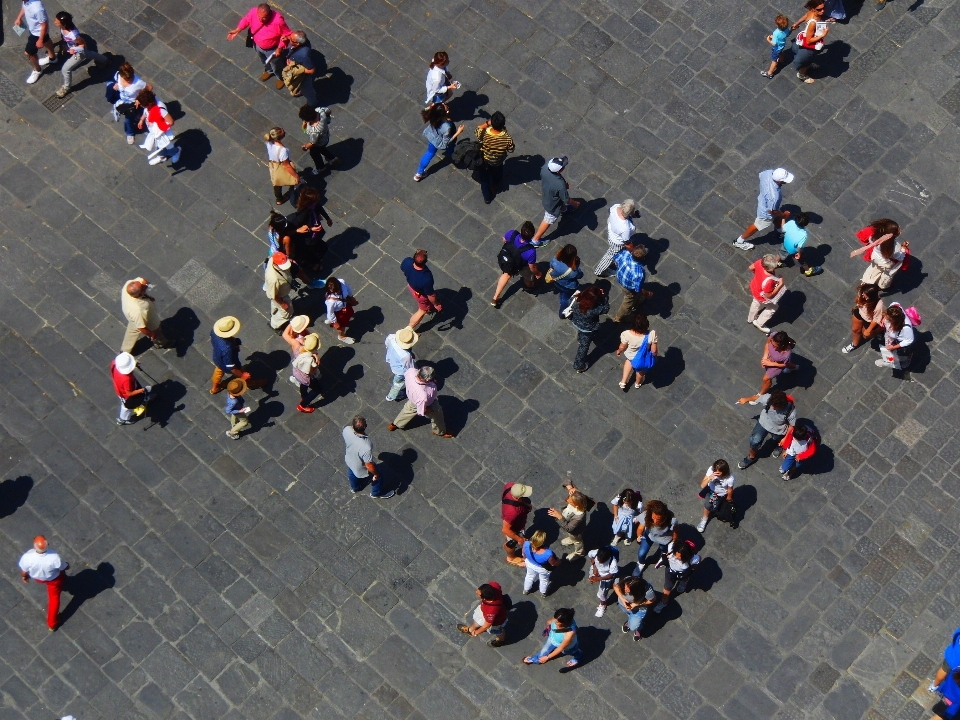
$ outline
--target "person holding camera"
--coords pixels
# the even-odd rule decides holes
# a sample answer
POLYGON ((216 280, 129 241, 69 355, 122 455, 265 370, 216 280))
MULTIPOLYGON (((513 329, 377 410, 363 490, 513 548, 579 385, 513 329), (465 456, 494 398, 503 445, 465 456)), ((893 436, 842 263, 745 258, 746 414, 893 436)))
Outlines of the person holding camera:
POLYGON ((501 498, 502 532, 506 539, 504 546, 506 553, 506 562, 519 567, 525 567, 526 563, 521 554, 521 549, 526 540, 523 533, 529 515, 533 508, 530 498, 534 489, 531 486, 519 483, 509 482, 504 485, 501 498))
POLYGON ((133 373, 137 366, 135 358, 128 352, 122 352, 111 362, 110 369, 114 389, 120 400, 119 416, 116 421, 116 425, 123 426, 132 424, 135 417, 142 415, 145 411, 146 403, 150 400, 151 386, 142 386, 133 373))
POLYGON ((138 124, 143 112, 138 110, 135 103, 138 93, 143 89, 153 90, 152 86, 135 73, 134 69, 130 64, 125 62, 118 69, 112 81, 106 83, 105 98, 112 106, 112 115, 115 122, 119 122, 121 116, 123 116, 127 144, 134 144, 135 137, 139 129, 138 124))

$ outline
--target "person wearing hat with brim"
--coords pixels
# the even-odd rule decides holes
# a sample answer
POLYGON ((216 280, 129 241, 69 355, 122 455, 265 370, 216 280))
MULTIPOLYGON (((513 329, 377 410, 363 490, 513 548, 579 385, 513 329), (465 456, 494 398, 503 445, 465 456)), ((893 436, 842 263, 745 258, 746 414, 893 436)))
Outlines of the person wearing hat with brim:
POLYGON ((298 382, 301 400, 296 409, 303 413, 313 413, 316 409, 310 405, 321 393, 319 382, 319 370, 320 360, 317 351, 321 345, 319 335, 314 332, 305 337, 299 354, 294 358, 291 370, 293 376, 298 382))
POLYGON ((299 354, 303 341, 309 334, 308 329, 311 324, 311 318, 307 315, 296 315, 290 321, 284 329, 281 335, 283 339, 291 347, 291 353, 294 358, 299 354))
POLYGON ((414 367, 415 357, 410 349, 419 341, 419 335, 409 326, 387 336, 385 340, 386 355, 385 359, 393 374, 391 388, 386 397, 386 401, 406 400, 404 373, 414 367))
POLYGON ((47 623, 49 631, 56 631, 60 602, 60 596, 69 564, 63 561, 57 552, 49 549, 46 538, 41 534, 34 538, 33 548, 22 555, 18 564, 20 569, 22 582, 26 584, 32 579, 46 586, 48 598, 47 623))
POLYGON ((506 553, 506 562, 519 567, 525 567, 525 562, 522 556, 522 547, 526 539, 523 534, 527 519, 533 508, 530 498, 533 491, 532 486, 521 483, 509 482, 503 486, 501 498, 501 508, 502 532, 506 539, 504 546, 506 553))
POLYGON ((265 268, 264 277, 264 290, 271 303, 270 325, 273 330, 279 334, 292 317, 293 303, 290 295, 294 282, 294 276, 305 284, 310 285, 310 280, 291 260, 284 252, 276 251, 271 257, 265 268))
POLYGON ((758 231, 766 230, 772 225, 782 237, 783 232, 781 228, 783 222, 790 217, 791 212, 779 210, 782 199, 782 185, 791 183, 794 179, 794 175, 783 168, 763 170, 759 175, 759 191, 756 218, 733 243, 734 247, 743 250, 753 250, 754 244, 745 241, 758 231))
POLYGON ((225 316, 216 321, 210 335, 214 368, 211 378, 211 387, 209 391, 211 395, 221 392, 224 388, 224 376, 228 379, 235 377, 244 380, 249 388, 260 388, 266 384, 267 380, 252 380, 251 373, 245 370, 240 363, 239 354, 241 341, 237 336, 241 328, 241 322, 234 316, 225 316))
POLYGON ((542 196, 542 204, 544 208, 544 217, 530 243, 535 247, 545 245, 548 241, 543 241, 542 237, 550 227, 558 222, 563 214, 576 210, 580 205, 579 201, 571 199, 569 195, 569 185, 563 177, 562 172, 568 163, 568 157, 553 157, 545 163, 541 170, 542 196))
POLYGON ((133 373, 137 365, 135 358, 129 352, 122 352, 111 362, 110 369, 113 385, 116 393, 120 400, 120 412, 115 424, 123 426, 132 424, 134 417, 138 417, 144 413, 146 404, 150 398, 151 386, 142 386, 133 373))
POLYGON ((252 411, 242 396, 248 389, 247 383, 238 376, 226 382, 226 388, 228 395, 225 405, 225 412, 231 421, 231 429, 225 432, 227 437, 234 440, 239 439, 239 433, 252 426, 247 417, 252 411))

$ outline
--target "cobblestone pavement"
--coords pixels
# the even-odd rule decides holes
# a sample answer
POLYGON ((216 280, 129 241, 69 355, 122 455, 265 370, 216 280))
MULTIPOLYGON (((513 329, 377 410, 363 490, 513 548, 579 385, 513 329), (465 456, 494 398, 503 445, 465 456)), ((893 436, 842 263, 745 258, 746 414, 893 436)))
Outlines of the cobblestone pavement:
POLYGON ((50 73, 29 87, 19 40, 7 34, 0 78, 0 284, 0 558, 0 718, 366 718, 783 718, 905 720, 926 717, 932 698, 924 690, 958 611, 960 272, 957 248, 960 144, 960 5, 944 0, 897 0, 877 14, 869 4, 833 30, 815 85, 801 85, 788 70, 767 82, 765 37, 778 10, 797 18, 800 6, 683 1, 451 0, 283 0, 291 27, 304 27, 332 71, 317 86, 334 113, 333 148, 346 162, 321 184, 334 223, 329 264, 356 289, 360 343, 344 348, 322 324, 326 401, 312 417, 296 413, 281 343, 268 329, 259 266, 265 254, 263 224, 272 203, 260 134, 277 123, 296 133, 295 101, 258 80, 253 53, 224 36, 247 6, 242 0, 107 0, 68 7, 102 49, 130 60, 177 113, 184 160, 174 169, 150 166, 110 120, 96 73, 54 113, 42 104, 59 85, 50 73), (782 484, 771 458, 737 474, 742 526, 709 525, 695 586, 654 622, 640 645, 621 633, 617 608, 599 620, 580 566, 568 568, 550 599, 522 598, 519 572, 503 564, 497 510, 504 480, 530 482, 537 507, 558 503, 565 471, 601 502, 588 529, 593 544, 609 537, 608 499, 626 484, 669 502, 695 538, 697 481, 708 462, 742 457, 754 413, 731 403, 757 386, 762 337, 745 323, 747 263, 770 246, 744 254, 728 245, 753 217, 758 171, 779 164, 797 173, 785 202, 816 214, 811 235, 827 271, 814 279, 786 270, 790 293, 775 321, 796 339, 802 370, 788 379, 802 416, 815 419, 826 444, 811 472, 782 484), (587 206, 562 229, 590 268, 601 253, 608 205, 636 196, 651 252, 652 321, 665 356, 649 387, 619 392, 615 328, 607 319, 588 374, 571 372, 575 341, 550 292, 511 294, 499 312, 490 307, 498 236, 540 213, 538 175, 544 157, 570 155, 567 177, 587 206), (916 259, 897 292, 923 312, 923 345, 911 383, 875 367, 871 350, 841 356, 860 260, 847 258, 856 228, 883 214, 900 220, 916 259), (416 185, 411 178, 423 147, 418 116, 427 56, 446 47, 463 89, 452 108, 460 120, 502 109, 518 146, 506 169, 509 189, 487 208, 470 177, 446 165, 416 185), (428 248, 447 312, 424 332, 416 351, 439 366, 442 405, 458 439, 440 442, 423 426, 391 434, 382 337, 404 325, 412 306, 397 265, 415 246, 428 248), (139 274, 153 280, 164 315, 182 338, 179 350, 142 352, 139 363, 165 390, 149 418, 119 429, 107 368, 123 336, 118 299, 122 281, 139 274), (223 436, 222 396, 207 395, 209 328, 224 313, 242 318, 244 347, 255 365, 280 371, 275 396, 252 390, 256 431, 235 444, 223 436), (45 631, 40 587, 20 584, 14 562, 41 531, 78 576, 61 631, 45 631), (382 503, 348 493, 339 430, 358 411, 370 418, 379 459, 398 496, 382 503), (538 643, 541 623, 560 605, 576 606, 589 662, 572 675, 518 664, 538 643), (510 646, 496 651, 454 629, 472 607, 476 585, 497 578, 517 602, 510 646))

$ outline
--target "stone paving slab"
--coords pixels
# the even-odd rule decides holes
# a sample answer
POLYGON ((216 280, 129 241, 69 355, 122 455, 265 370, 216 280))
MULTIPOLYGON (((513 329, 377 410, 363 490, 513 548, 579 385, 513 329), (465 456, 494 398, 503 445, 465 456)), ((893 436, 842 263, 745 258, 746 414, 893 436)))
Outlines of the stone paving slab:
POLYGON ((184 152, 177 169, 149 167, 109 118, 95 70, 55 113, 43 105, 58 85, 51 72, 30 87, 18 42, 0 47, 0 245, 5 271, 0 278, 0 549, 12 571, 0 585, 0 718, 286 718, 585 717, 900 719, 922 717, 933 700, 924 690, 948 633, 957 626, 959 451, 960 263, 952 246, 960 217, 958 91, 960 4, 943 0, 863 9, 833 28, 816 84, 801 86, 787 69, 770 82, 760 77, 773 15, 800 8, 652 0, 642 2, 361 0, 281 3, 291 27, 305 29, 331 70, 316 86, 333 110, 332 147, 345 163, 318 183, 332 217, 328 270, 348 280, 360 301, 358 345, 343 347, 322 328, 326 397, 317 413, 304 417, 284 376, 285 352, 267 326, 260 274, 270 197, 261 136, 274 123, 288 127, 297 164, 310 162, 296 147, 296 101, 258 80, 254 54, 224 37, 248 6, 219 0, 127 0, 67 6, 102 49, 131 62, 177 112, 184 152), (538 508, 558 503, 566 471, 602 503, 588 525, 591 543, 609 538, 607 500, 628 483, 670 503, 690 534, 700 513, 695 482, 713 458, 740 458, 754 414, 731 403, 755 387, 762 336, 745 324, 747 264, 774 242, 743 254, 728 244, 752 218, 758 171, 779 164, 797 173, 784 202, 815 214, 810 236, 826 272, 814 279, 786 270, 790 292, 776 320, 795 337, 802 370, 786 382, 803 416, 815 420, 826 445, 819 470, 783 484, 769 459, 737 475, 746 515, 739 529, 709 525, 701 574, 638 646, 620 635, 617 608, 598 620, 580 568, 569 569, 548 601, 520 597, 521 577, 502 563, 497 505, 504 480, 530 482, 538 508), (604 225, 610 204, 635 196, 650 257, 651 315, 665 358, 643 390, 618 391, 617 328, 605 321, 587 374, 570 371, 576 341, 549 291, 511 294, 499 312, 490 307, 497 237, 540 211, 538 177, 544 157, 568 154, 571 192, 589 202, 561 231, 590 269, 605 248, 604 225), (923 360, 909 383, 877 370, 868 351, 844 357, 850 294, 863 265, 848 255, 856 228, 884 214, 899 220, 916 259, 894 294, 923 312, 923 360), (505 112, 518 149, 506 165, 507 190, 487 207, 467 174, 442 165, 417 185, 409 178, 423 149, 418 116, 427 57, 446 48, 462 88, 451 109, 470 126, 496 109, 505 112), (422 426, 386 434, 396 407, 386 401, 382 336, 404 325, 412 308, 397 263, 416 247, 427 247, 448 315, 426 328, 416 352, 439 365, 442 405, 458 440, 441 444, 422 426), (124 330, 116 296, 124 279, 150 277, 160 308, 185 338, 178 351, 145 350, 137 359, 166 392, 148 422, 117 429, 107 368, 124 330), (257 431, 227 443, 220 398, 207 395, 209 326, 228 312, 242 318, 245 361, 278 371, 275 397, 252 391, 257 431), (13 561, 43 531, 83 580, 58 633, 43 629, 41 592, 15 581, 13 561), (376 453, 399 496, 382 505, 347 491, 339 431, 359 411, 371 420, 376 453), (576 606, 590 662, 572 675, 518 664, 538 643, 537 627, 560 605, 576 606), (492 577, 517 601, 514 643, 501 651, 465 639, 454 627, 472 608, 474 586, 492 577))

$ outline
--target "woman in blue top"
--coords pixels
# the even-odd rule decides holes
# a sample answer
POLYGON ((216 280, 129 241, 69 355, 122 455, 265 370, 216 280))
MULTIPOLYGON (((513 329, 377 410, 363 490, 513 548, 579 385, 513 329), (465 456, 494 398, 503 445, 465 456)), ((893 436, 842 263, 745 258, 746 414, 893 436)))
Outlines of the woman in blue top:
POLYGON ((579 281, 583 276, 583 272, 580 268, 581 263, 575 245, 567 244, 557 252, 555 256, 550 262, 550 278, 555 284, 558 292, 559 304, 559 317, 564 318, 563 312, 569 305, 573 295, 579 288, 579 281))
POLYGON ((549 590, 551 568, 555 566, 560 562, 552 550, 546 547, 546 532, 538 529, 523 545, 522 552, 525 563, 526 571, 523 593, 524 595, 532 593, 534 582, 539 581, 539 590, 541 597, 545 598, 549 590))
POLYGON ((560 670, 561 674, 575 668, 582 662, 582 651, 579 647, 577 635, 577 626, 574 620, 575 610, 571 608, 560 608, 554 613, 554 618, 549 621, 543 632, 546 641, 538 654, 522 658, 524 664, 543 664, 561 655, 569 655, 571 659, 560 670))
POLYGON ((421 159, 418 169, 414 177, 415 182, 421 182, 427 167, 438 151, 444 150, 447 157, 452 156, 456 139, 465 129, 465 125, 461 124, 455 131, 446 105, 442 103, 434 103, 421 112, 425 126, 422 134, 427 141, 428 147, 421 159))

